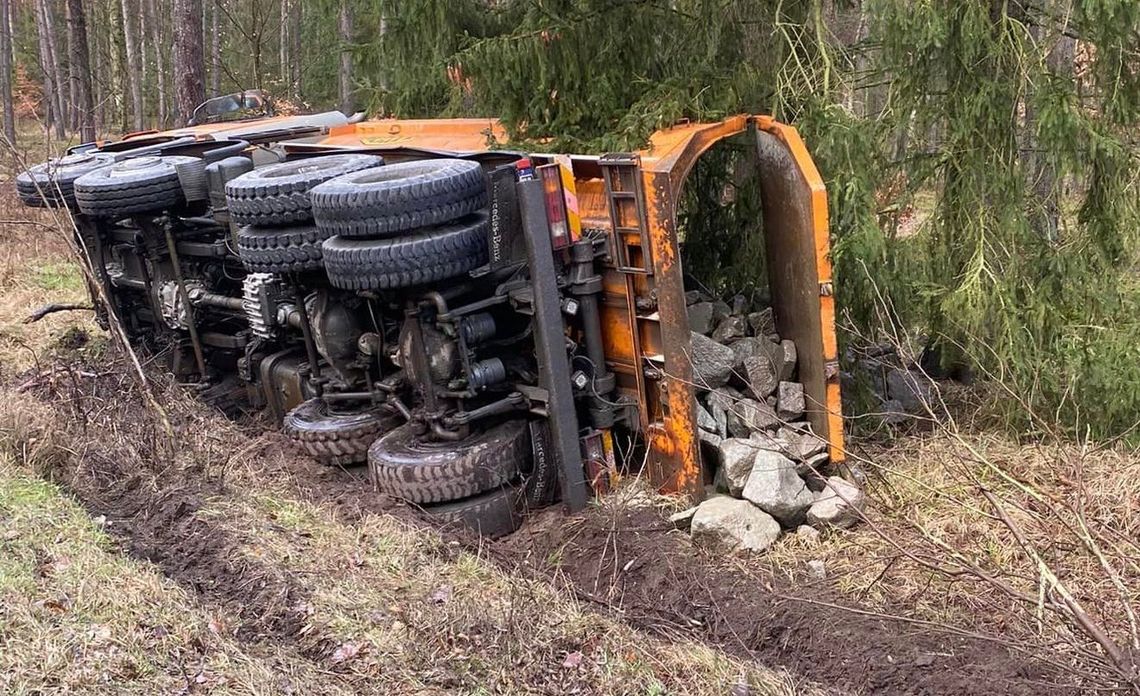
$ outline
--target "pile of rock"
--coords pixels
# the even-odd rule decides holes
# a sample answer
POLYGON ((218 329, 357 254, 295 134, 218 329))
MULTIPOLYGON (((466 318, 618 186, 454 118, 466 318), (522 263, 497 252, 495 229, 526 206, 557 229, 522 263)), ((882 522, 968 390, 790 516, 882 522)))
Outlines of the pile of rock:
POLYGON ((737 295, 730 304, 694 293, 688 295, 694 378, 698 393, 697 414, 698 434, 707 469, 715 470, 715 494, 698 507, 677 516, 676 523, 689 524, 695 541, 723 547, 763 550, 775 541, 783 530, 795 530, 806 522, 812 529, 853 524, 863 503, 862 490, 839 477, 827 478, 821 473, 828 460, 827 444, 804 419, 806 405, 803 384, 796 382, 797 354, 795 343, 778 336, 770 307, 751 312, 746 298, 737 295))

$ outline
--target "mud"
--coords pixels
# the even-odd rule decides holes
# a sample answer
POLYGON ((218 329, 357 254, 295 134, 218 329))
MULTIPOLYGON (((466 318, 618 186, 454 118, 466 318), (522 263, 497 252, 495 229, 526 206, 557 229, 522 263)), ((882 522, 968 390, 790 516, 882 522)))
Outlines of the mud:
MULTIPOLYGON (((695 548, 655 510, 643 508, 614 513, 601 507, 570 519, 556 508, 535 513, 521 531, 493 543, 456 532, 454 538, 473 548, 478 546, 509 572, 537 574, 567 589, 597 609, 647 632, 666 637, 686 636, 770 667, 777 667, 841 692, 907 694, 1067 694, 1079 691, 1054 684, 1062 678, 1041 660, 1006 650, 1000 643, 957 636, 923 625, 855 612, 834 606, 843 602, 826 590, 796 588, 764 571, 762 558, 746 574, 695 548)), ((288 643, 312 659, 324 659, 336 647, 308 622, 305 590, 283 572, 241 554, 239 542, 197 514, 207 500, 228 494, 225 473, 205 460, 241 450, 257 460, 258 475, 308 500, 331 505, 348 525, 373 513, 395 514, 406 519, 428 519, 410 507, 373 494, 362 471, 321 467, 288 451, 288 442, 255 419, 242 423, 238 439, 202 444, 203 454, 196 453, 190 433, 225 422, 220 414, 173 412, 172 423, 186 451, 164 452, 155 419, 138 417, 147 410, 131 376, 105 367, 97 378, 81 380, 60 372, 17 379, 20 389, 53 406, 67 438, 100 444, 49 473, 95 516, 105 516, 107 530, 131 556, 148 560, 234 622, 230 627, 244 640, 288 643)))

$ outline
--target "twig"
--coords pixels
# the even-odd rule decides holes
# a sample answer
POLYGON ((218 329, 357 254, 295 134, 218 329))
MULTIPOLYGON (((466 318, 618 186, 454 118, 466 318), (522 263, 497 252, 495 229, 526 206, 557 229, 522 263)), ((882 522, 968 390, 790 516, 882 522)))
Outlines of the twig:
POLYGON ((93 305, 82 303, 49 303, 37 309, 27 316, 22 323, 27 324, 38 322, 49 314, 65 311, 83 310, 94 311, 93 305))

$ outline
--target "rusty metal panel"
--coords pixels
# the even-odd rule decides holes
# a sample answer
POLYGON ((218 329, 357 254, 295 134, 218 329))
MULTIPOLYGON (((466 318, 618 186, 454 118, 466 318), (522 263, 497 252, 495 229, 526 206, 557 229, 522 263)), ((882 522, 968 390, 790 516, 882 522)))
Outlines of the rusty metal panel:
POLYGON ((756 135, 770 291, 779 334, 794 341, 797 345, 799 380, 804 384, 809 420, 815 433, 829 441, 831 462, 841 462, 844 458, 837 347, 834 325, 834 306, 829 249, 826 190, 796 131, 782 124, 762 121, 756 135))
POLYGON ((668 172, 660 173, 645 172, 643 177, 657 304, 661 349, 664 358, 663 399, 658 409, 660 421, 650 428, 649 476, 651 482, 663 491, 680 493, 698 501, 703 495, 704 479, 696 436, 695 399, 690 352, 690 333, 684 296, 683 275, 675 225, 675 192, 668 172))

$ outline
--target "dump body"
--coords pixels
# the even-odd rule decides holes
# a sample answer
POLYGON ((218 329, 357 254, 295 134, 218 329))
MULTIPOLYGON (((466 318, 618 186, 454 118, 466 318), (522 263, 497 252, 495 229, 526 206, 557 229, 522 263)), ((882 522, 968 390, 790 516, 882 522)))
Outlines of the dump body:
MULTIPOLYGON (((717 123, 682 125, 655 133, 644 151, 600 156, 530 155, 537 163, 558 161, 571 168, 574 188, 568 192, 569 208, 580 217, 583 229, 604 230, 612 249, 604 266, 601 311, 607 368, 615 374, 618 393, 637 402, 641 430, 649 444, 648 479, 661 490, 701 498, 705 478, 699 454, 695 416, 696 396, 690 359, 690 336, 677 225, 677 207, 687 177, 700 156, 719 141, 742 133, 755 141, 772 304, 779 334, 796 342, 799 354, 799 380, 804 384, 810 422, 814 432, 828 442, 832 463, 845 459, 829 245, 827 199, 824 184, 796 130, 769 117, 740 115, 717 123)), ((311 144, 286 144, 287 151, 363 150, 383 153, 389 158, 434 154, 487 159, 511 147, 499 122, 487 119, 433 120, 376 120, 330 128, 328 136, 311 144)))

